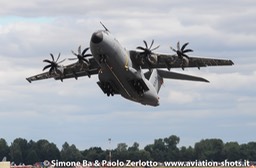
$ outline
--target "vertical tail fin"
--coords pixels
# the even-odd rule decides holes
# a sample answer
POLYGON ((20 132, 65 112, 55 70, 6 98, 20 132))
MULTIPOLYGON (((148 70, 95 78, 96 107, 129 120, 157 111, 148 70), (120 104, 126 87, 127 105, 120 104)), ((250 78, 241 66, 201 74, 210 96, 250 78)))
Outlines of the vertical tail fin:
POLYGON ((157 92, 158 93, 160 89, 163 82, 163 78, 158 74, 158 70, 157 69, 153 69, 150 76, 149 80, 152 85, 153 85, 157 92))

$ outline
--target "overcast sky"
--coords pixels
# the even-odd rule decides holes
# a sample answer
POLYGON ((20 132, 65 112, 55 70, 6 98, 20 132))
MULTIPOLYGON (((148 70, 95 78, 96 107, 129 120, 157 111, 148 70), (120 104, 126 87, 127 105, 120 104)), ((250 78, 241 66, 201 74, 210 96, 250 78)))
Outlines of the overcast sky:
MULTIPOLYGON (((105 149, 110 147, 115 148, 117 144, 123 142, 130 146, 137 141, 142 149, 146 144, 152 144, 155 139, 177 135, 181 140, 179 146, 193 146, 195 142, 208 138, 221 138, 224 142, 235 141, 242 143, 255 141, 256 119, 256 69, 256 1, 252 0, 183 0, 163 0, 159 1, 147 0, 125 0, 121 1, 107 0, 78 0, 74 1, 66 0, 14 0, 10 1, 0 1, 0 97, 0 138, 6 139, 9 145, 16 138, 20 137, 30 140, 46 139, 56 144, 60 149, 66 140, 69 144, 74 144, 81 150, 96 146, 105 149), (204 83, 170 80, 166 80, 160 92, 160 106, 156 107, 146 106, 126 100, 120 96, 107 97, 96 84, 98 76, 80 78, 79 80, 71 79, 64 82, 49 80, 28 83, 24 78, 40 73, 45 65, 41 60, 50 58, 49 53, 56 55, 61 52, 63 58, 72 57, 70 50, 77 50, 77 46, 88 47, 92 33, 97 30, 102 29, 101 20, 105 25, 124 47, 131 50, 143 44, 143 40, 150 41, 154 39, 156 44, 162 46, 156 51, 166 53, 172 53, 168 46, 176 46, 177 40, 182 43, 190 42, 189 47, 194 50, 193 55, 200 56, 231 59, 236 65, 227 67, 212 67, 197 69, 185 69, 184 73, 195 75, 208 79, 211 83, 204 83), (107 144, 110 137, 112 140, 111 145, 107 144)), ((183 73, 182 69, 176 69, 172 71, 183 73)), ((73 63, 67 61, 63 64, 73 63)))

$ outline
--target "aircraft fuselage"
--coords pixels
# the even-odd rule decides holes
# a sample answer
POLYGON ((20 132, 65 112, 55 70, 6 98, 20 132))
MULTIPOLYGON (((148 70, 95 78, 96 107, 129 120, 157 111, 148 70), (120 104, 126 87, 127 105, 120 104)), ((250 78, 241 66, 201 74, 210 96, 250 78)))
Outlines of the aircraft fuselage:
POLYGON ((140 69, 134 67, 131 60, 129 51, 126 50, 108 31, 100 30, 101 31, 94 32, 91 38, 90 47, 91 52, 93 56, 101 68, 101 69, 98 75, 99 79, 98 85, 100 86, 104 93, 106 93, 108 96, 116 94, 121 94, 124 98, 147 105, 155 106, 159 106, 159 99, 157 93, 157 91, 150 80, 146 79, 144 75, 140 69))

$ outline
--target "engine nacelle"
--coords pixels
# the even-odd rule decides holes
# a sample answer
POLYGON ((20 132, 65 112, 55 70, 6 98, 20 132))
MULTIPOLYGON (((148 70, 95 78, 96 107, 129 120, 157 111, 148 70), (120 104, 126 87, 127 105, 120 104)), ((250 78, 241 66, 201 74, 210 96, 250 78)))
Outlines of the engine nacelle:
POLYGON ((156 64, 158 61, 158 56, 157 55, 152 53, 153 54, 150 54, 149 58, 148 56, 148 61, 152 64, 156 64))
POLYGON ((64 75, 64 66, 61 65, 57 67, 53 72, 57 75, 64 75))
POLYGON ((189 64, 189 59, 187 57, 183 57, 182 60, 182 65, 183 67, 187 67, 189 64))
POLYGON ((88 60, 85 62, 79 62, 80 70, 89 70, 89 68, 90 64, 88 60))

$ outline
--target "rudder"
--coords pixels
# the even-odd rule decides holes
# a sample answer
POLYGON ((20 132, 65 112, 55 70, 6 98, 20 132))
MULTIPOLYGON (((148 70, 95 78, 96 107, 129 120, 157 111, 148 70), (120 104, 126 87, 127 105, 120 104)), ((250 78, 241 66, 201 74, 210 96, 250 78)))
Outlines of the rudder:
POLYGON ((163 79, 159 74, 157 69, 153 69, 150 76, 149 80, 152 85, 153 85, 157 92, 158 93, 160 89, 162 84, 163 84, 163 79))

